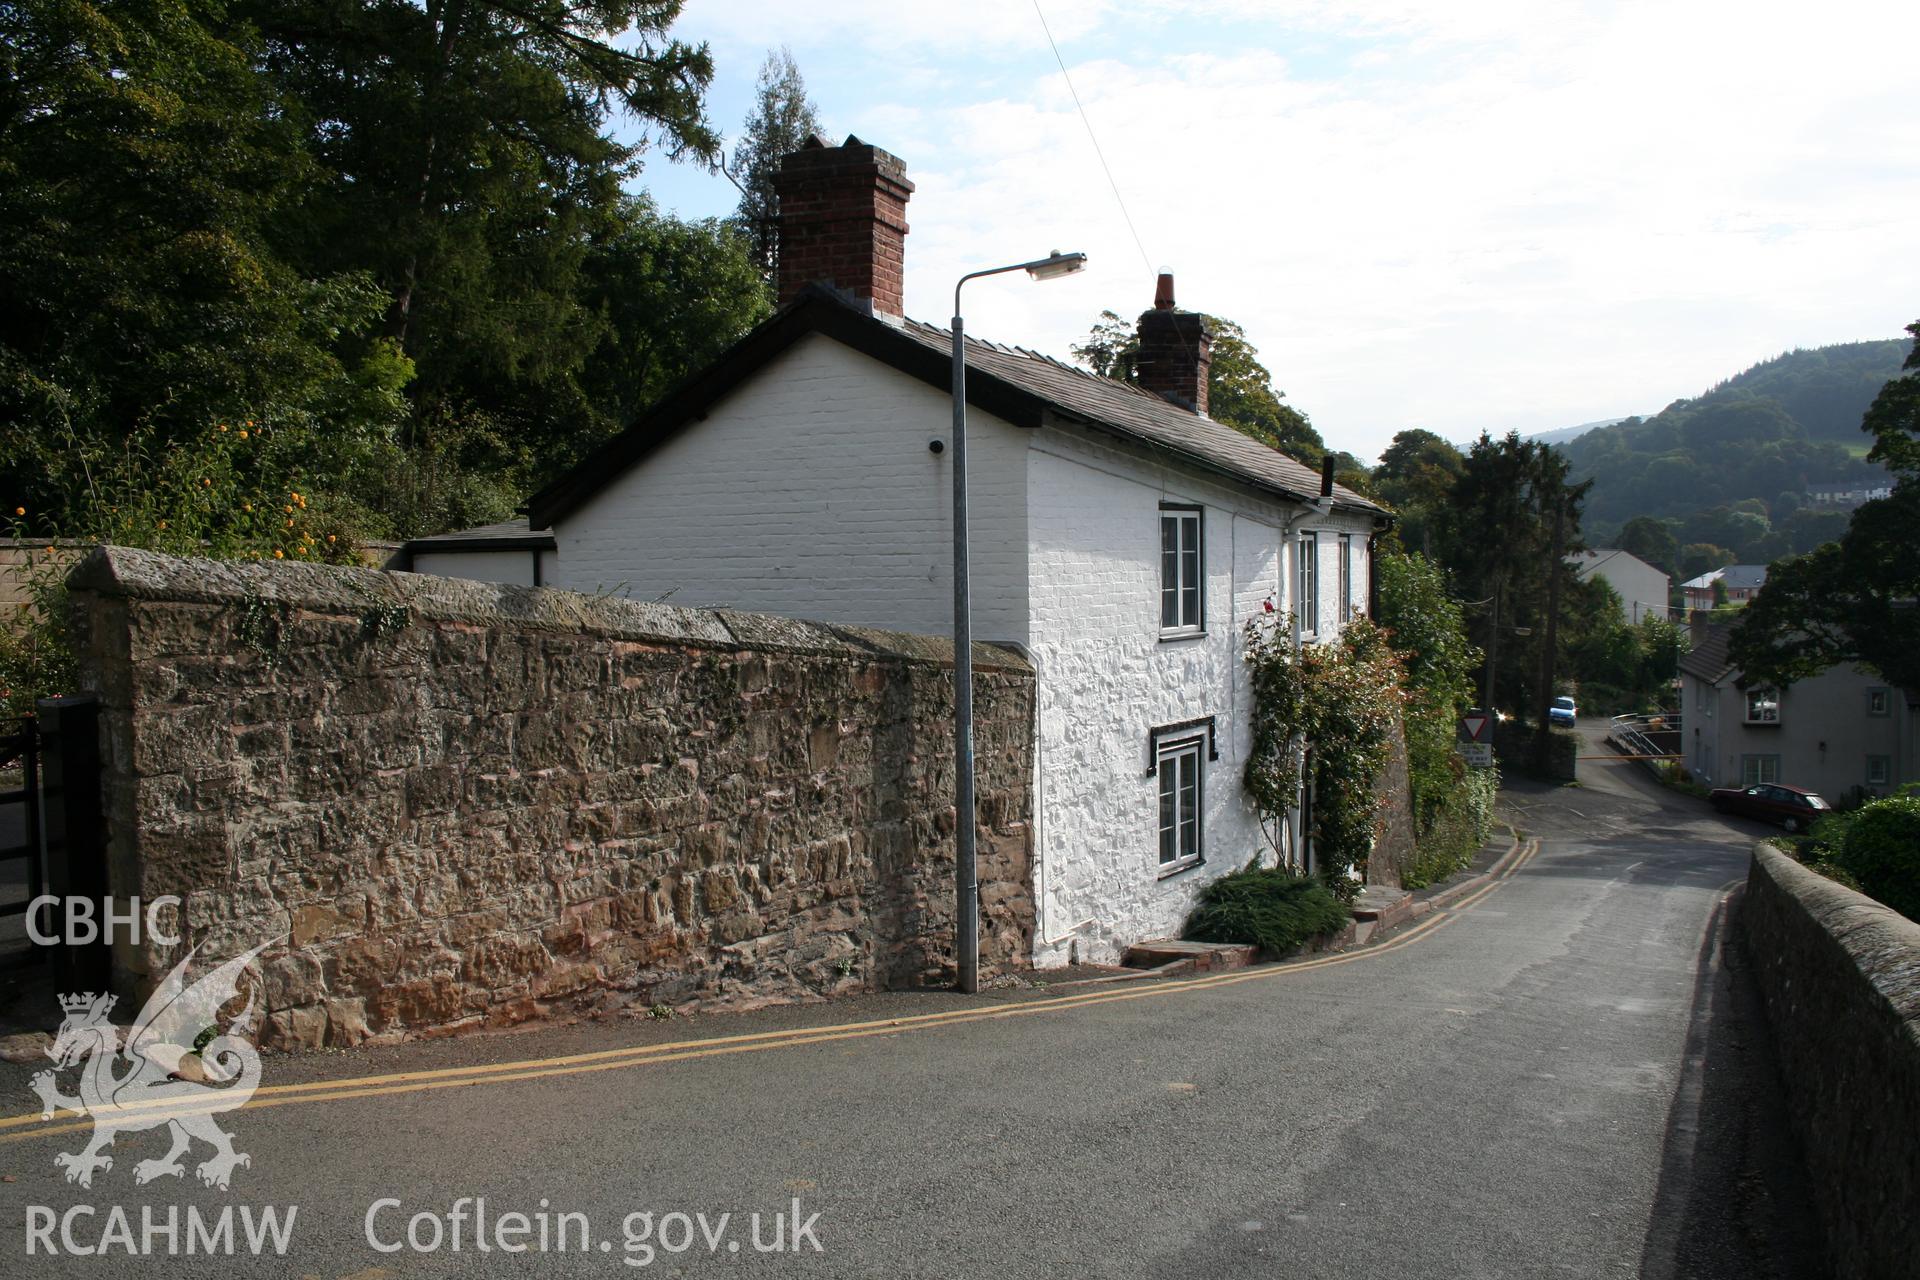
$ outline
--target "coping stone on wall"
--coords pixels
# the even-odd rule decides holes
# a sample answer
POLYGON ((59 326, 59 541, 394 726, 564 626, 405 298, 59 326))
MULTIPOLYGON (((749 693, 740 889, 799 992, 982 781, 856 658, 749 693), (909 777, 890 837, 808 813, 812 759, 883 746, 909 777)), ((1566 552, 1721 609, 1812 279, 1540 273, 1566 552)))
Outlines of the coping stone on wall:
MULTIPOLYGON (((188 559, 120 546, 97 547, 68 575, 69 588, 114 597, 223 605, 258 598, 319 614, 352 614, 399 604, 422 620, 474 625, 505 625, 527 630, 602 635, 612 639, 848 656, 951 667, 953 646, 947 638, 725 610, 688 608, 608 596, 357 567, 281 561, 240 562, 188 559)), ((1031 665, 1009 648, 976 642, 972 659, 977 670, 1031 672, 1031 665)))

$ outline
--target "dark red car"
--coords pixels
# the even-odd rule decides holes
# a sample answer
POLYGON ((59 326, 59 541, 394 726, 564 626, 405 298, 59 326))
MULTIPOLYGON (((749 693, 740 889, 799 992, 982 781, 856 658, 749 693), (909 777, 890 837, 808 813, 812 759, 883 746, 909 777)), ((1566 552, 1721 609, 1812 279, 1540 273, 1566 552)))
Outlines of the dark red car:
POLYGON ((1717 811, 1778 823, 1789 832, 1802 831, 1822 815, 1831 811, 1831 806, 1818 794, 1801 788, 1769 783, 1737 788, 1723 788, 1712 791, 1709 798, 1717 811))

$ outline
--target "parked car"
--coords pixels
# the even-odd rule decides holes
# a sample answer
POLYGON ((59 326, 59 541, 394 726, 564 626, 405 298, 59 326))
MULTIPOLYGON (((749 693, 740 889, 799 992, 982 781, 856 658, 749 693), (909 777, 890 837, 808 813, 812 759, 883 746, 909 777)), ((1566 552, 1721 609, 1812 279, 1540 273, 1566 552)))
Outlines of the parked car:
POLYGON ((1577 711, 1575 701, 1572 697, 1563 695, 1553 699, 1548 711, 1550 725, 1572 727, 1576 723, 1577 711))
POLYGON ((1819 817, 1831 810, 1832 806, 1819 795, 1806 789, 1779 784, 1759 784, 1740 788, 1723 788, 1712 790, 1709 800, 1718 811, 1777 823, 1790 833, 1803 830, 1819 817))

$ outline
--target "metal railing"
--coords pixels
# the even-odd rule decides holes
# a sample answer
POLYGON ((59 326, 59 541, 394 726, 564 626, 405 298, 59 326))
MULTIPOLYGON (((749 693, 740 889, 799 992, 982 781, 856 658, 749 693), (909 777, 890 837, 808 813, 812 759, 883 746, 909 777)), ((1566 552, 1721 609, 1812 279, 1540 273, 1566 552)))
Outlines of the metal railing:
POLYGON ((1614 716, 1610 721, 1608 740, 1624 754, 1649 759, 1679 759, 1681 750, 1683 721, 1679 711, 1614 716))

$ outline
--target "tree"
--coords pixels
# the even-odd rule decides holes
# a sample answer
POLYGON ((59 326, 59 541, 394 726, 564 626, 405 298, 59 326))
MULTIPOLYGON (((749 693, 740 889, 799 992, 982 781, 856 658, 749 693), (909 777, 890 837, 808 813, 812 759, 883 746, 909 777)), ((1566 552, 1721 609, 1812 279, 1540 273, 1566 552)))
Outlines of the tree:
POLYGON ((1409 546, 1430 556, 1434 553, 1434 521, 1448 501, 1465 464, 1459 449, 1429 430, 1414 428, 1397 433, 1370 476, 1376 495, 1399 514, 1401 539, 1409 546))
POLYGON ((1875 438, 1868 458, 1887 466, 1896 477, 1891 496, 1858 507, 1841 539, 1807 554, 1774 562, 1762 591, 1748 607, 1731 637, 1730 656, 1750 679, 1782 685, 1817 674, 1838 663, 1859 662, 1874 669, 1895 686, 1920 689, 1920 559, 1913 556, 1913 530, 1920 525, 1920 321, 1908 327, 1916 342, 1903 367, 1910 372, 1885 384, 1863 417, 1862 428, 1875 438))
POLYGON ((1680 543, 1672 527, 1668 522, 1647 516, 1638 516, 1628 521, 1622 528, 1618 537, 1620 548, 1671 575, 1675 573, 1680 559, 1680 543))
MULTIPOLYGON (((1325 451, 1324 442, 1305 414, 1283 403, 1284 394, 1273 387, 1271 377, 1238 323, 1216 316, 1206 317, 1213 336, 1208 383, 1209 416, 1309 466, 1318 466, 1325 451)), ((1096 374, 1129 383, 1137 382, 1138 333, 1136 327, 1111 310, 1103 310, 1085 340, 1069 347, 1075 359, 1096 374)))
POLYGON ((1375 563, 1380 582, 1379 621, 1404 666, 1407 695, 1404 713, 1410 784, 1417 832, 1423 836, 1439 821, 1461 776, 1455 745, 1457 720, 1472 705, 1475 692, 1469 675, 1484 656, 1467 641, 1465 617, 1460 603, 1449 596, 1444 573, 1423 555, 1405 550, 1392 538, 1383 539, 1375 563))
POLYGON ((1219 317, 1208 317, 1214 335, 1208 384, 1210 416, 1309 466, 1318 466, 1324 451, 1324 442, 1305 414, 1281 402, 1284 394, 1273 387, 1270 373, 1260 361, 1257 352, 1238 323, 1219 317))
POLYGON ((401 473, 374 496, 389 504, 395 534, 492 514, 570 455, 576 424, 592 418, 580 374, 606 334, 607 319, 591 305, 587 271, 595 245, 622 232, 627 183, 651 149, 714 161, 720 143, 702 114, 711 68, 708 52, 669 37, 679 0, 361 0, 251 0, 235 10, 265 37, 260 67, 326 178, 277 229, 282 254, 307 273, 363 272, 387 297, 381 330, 416 367, 401 473), (443 476, 491 476, 493 483, 471 503, 443 501, 443 476), (617 110, 640 130, 636 142, 615 141, 607 124, 617 110))
POLYGON ((254 71, 260 49, 250 29, 222 22, 220 9, 176 0, 127 7, 70 0, 26 0, 0 9, 0 297, 0 487, 6 511, 24 507, 31 531, 79 536, 104 528, 110 475, 138 476, 175 445, 198 438, 218 422, 273 421, 278 441, 303 434, 315 469, 350 474, 399 418, 410 367, 396 349, 373 338, 385 300, 370 274, 350 267, 308 270, 294 267, 275 248, 276 229, 299 217, 323 181, 288 120, 293 107, 254 71))
POLYGON ((771 295, 745 234, 734 223, 711 219, 691 223, 658 213, 649 199, 633 198, 622 211, 620 228, 595 245, 589 262, 587 302, 606 320, 607 336, 589 357, 581 377, 597 426, 569 443, 576 457, 582 455, 602 437, 629 424, 676 383, 700 369, 772 311, 771 295))
MULTIPOLYGON (((1489 707, 1513 707, 1524 713, 1540 699, 1539 685, 1550 685, 1555 646, 1548 632, 1557 624, 1557 593, 1573 575, 1564 556, 1577 548, 1581 505, 1591 484, 1569 484, 1567 460, 1550 446, 1511 433, 1496 442, 1483 432, 1467 454, 1449 504, 1440 512, 1436 540, 1458 587, 1478 608, 1485 655, 1481 685, 1489 707)), ((1536 708, 1543 725, 1546 707, 1536 708)))
POLYGON ((777 200, 772 179, 783 156, 799 149, 812 135, 822 132, 817 107, 807 96, 804 80, 787 47, 769 51, 758 75, 754 108, 745 119, 742 137, 733 150, 730 167, 732 176, 742 193, 735 218, 750 238, 754 262, 770 281, 778 267, 777 200))

